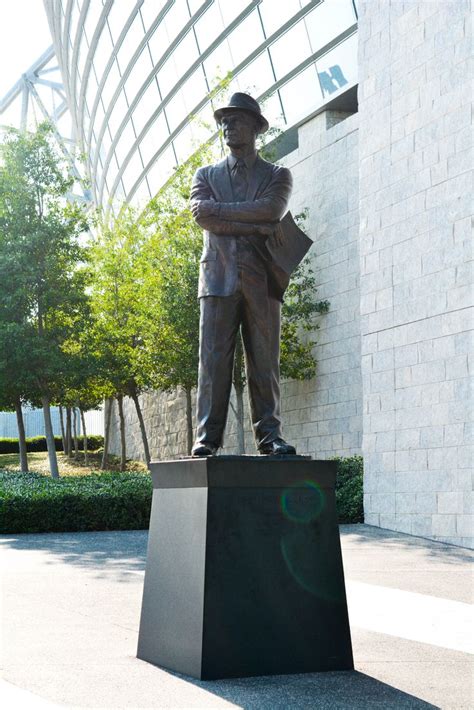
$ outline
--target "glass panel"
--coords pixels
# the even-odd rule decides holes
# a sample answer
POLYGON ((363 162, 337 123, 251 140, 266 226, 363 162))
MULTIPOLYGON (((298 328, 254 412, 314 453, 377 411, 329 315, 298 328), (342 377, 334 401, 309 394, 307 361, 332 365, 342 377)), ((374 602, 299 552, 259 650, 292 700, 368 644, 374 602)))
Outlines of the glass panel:
POLYGON ((133 155, 123 174, 122 180, 127 196, 136 181, 143 171, 143 168, 138 150, 133 155))
POLYGON ((191 14, 194 15, 202 5, 204 0, 188 0, 188 3, 191 14))
POLYGON ((319 78, 325 98, 336 94, 347 86, 357 81, 357 34, 355 34, 326 54, 322 58, 317 61, 317 68, 319 78))
POLYGON ((252 53, 259 44, 264 41, 264 37, 260 21, 257 12, 255 10, 240 24, 235 29, 228 37, 228 41, 233 60, 235 66, 252 53))
POLYGON ((152 64, 148 50, 146 46, 139 56, 126 80, 125 88, 127 97, 130 103, 134 100, 143 83, 149 74, 152 68, 152 64))
POLYGON ((270 51, 275 72, 278 79, 281 78, 311 54, 311 48, 304 25, 300 22, 286 33, 279 39, 271 45, 270 51))
POLYGON ((116 177, 118 173, 118 167, 115 159, 112 159, 109 164, 106 176, 107 181, 111 189, 114 183, 116 177))
POLYGON ((128 107, 125 95, 123 91, 120 91, 112 111, 109 117, 108 121, 108 125, 112 135, 114 136, 119 128, 120 125, 126 114, 128 107))
POLYGON ((266 37, 268 37, 272 34, 294 15, 301 9, 299 0, 284 0, 284 2, 275 2, 275 0, 263 0, 259 6, 260 12, 264 25, 266 37))
POLYGON ((222 43, 224 44, 219 45, 203 63, 205 69, 206 75, 211 87, 215 85, 217 79, 222 79, 234 66, 231 53, 227 42, 222 43))
POLYGON ((179 81, 185 72, 189 67, 198 57, 198 52, 196 43, 193 34, 189 32, 162 67, 158 75, 158 80, 162 96, 166 96, 169 92, 179 81))
POLYGON ((220 8, 223 20, 225 26, 227 26, 250 4, 248 0, 233 0, 230 3, 229 0, 217 0, 220 8))
POLYGON ((148 173, 148 181, 152 195, 156 195, 159 189, 170 175, 171 175, 176 164, 173 151, 170 145, 166 150, 152 166, 148 173))
POLYGON ((271 128, 284 128, 285 122, 282 113, 282 106, 277 92, 266 98, 264 102, 261 102, 261 107, 262 113, 268 121, 271 128))
POLYGON ((146 0, 141 7, 141 13, 146 31, 148 30, 165 4, 167 0, 146 0))
POLYGON ((164 114, 160 113, 140 143, 140 149, 145 165, 150 160, 159 148, 166 140, 169 136, 164 114))
MULTIPOLYGON (((143 209, 148 203, 151 197, 147 181, 145 178, 140 183, 133 197, 133 202, 137 204, 140 209, 143 209)), ((128 196, 128 190, 127 193, 128 196)))
POLYGON ((199 46, 201 52, 207 48, 225 28, 220 10, 217 4, 213 4, 194 25, 199 46))
POLYGON ((156 110, 160 103, 159 93, 154 79, 143 95, 133 113, 133 119, 137 133, 140 133, 145 124, 155 110, 156 110))
POLYGON ((100 81, 108 61, 113 51, 113 47, 107 26, 105 26, 101 34, 94 56, 94 66, 98 81, 100 81))
POLYGON ((303 21, 306 26, 313 53, 322 47, 356 21, 351 0, 331 0, 331 2, 324 2, 308 14, 303 21))
POLYGON ((92 38, 98 24, 99 20, 103 7, 100 3, 93 0, 89 5, 84 25, 87 36, 90 42, 92 38))
POLYGON ((207 87, 201 67, 199 67, 183 85, 180 89, 180 94, 182 95, 188 113, 192 112, 197 104, 207 95, 207 87))
POLYGON ((156 29, 148 41, 151 53, 153 63, 156 65, 166 51, 169 45, 168 35, 163 21, 156 29))
POLYGON ((198 143, 193 130, 192 124, 187 124, 174 141, 174 146, 179 163, 183 163, 198 147, 198 143))
POLYGON ((129 16, 133 6, 131 2, 113 2, 107 18, 107 23, 109 27, 113 42, 116 42, 129 16))
POLYGON ((143 29, 141 19, 139 15, 137 15, 132 23, 118 52, 118 63, 123 73, 126 68, 131 58, 138 47, 143 37, 143 29))
POLYGON ((114 61, 111 67, 104 86, 101 93, 101 97, 104 103, 104 107, 108 107, 110 101, 119 83, 120 79, 120 74, 118 70, 116 62, 114 61))
POLYGON ((166 112, 170 131, 173 131, 178 125, 185 118, 187 114, 186 103, 185 105, 184 96, 180 90, 167 105, 166 112))
POLYGON ((322 97, 314 66, 312 65, 291 80, 280 89, 280 95, 282 99, 287 123, 290 125, 300 118, 306 115, 313 109, 322 104, 322 97))
POLYGON ((80 35, 78 47, 77 64, 77 71, 78 77, 82 76, 84 65, 87 57, 88 49, 88 44, 85 36, 83 31, 80 35))
POLYGON ((239 89, 237 90, 250 94, 255 97, 262 93, 274 83, 274 77, 267 50, 260 55, 247 67, 238 74, 236 78, 238 82, 239 89))
POLYGON ((177 36, 184 26, 189 21, 190 17, 187 5, 186 0, 177 0, 166 15, 164 21, 170 42, 177 36))
POLYGON ((98 134, 102 125, 105 114, 103 104, 101 100, 99 100, 96 111, 94 122, 94 129, 95 129, 98 134))

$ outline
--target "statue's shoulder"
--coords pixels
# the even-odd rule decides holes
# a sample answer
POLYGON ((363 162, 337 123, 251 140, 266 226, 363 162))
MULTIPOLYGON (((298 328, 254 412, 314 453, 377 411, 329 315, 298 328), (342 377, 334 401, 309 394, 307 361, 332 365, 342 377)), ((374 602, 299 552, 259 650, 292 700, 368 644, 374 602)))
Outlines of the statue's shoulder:
POLYGON ((217 173, 221 170, 227 166, 227 157, 222 160, 217 162, 217 163, 205 165, 200 167, 196 170, 196 176, 207 178, 211 177, 213 174, 217 173))
POLYGON ((263 156, 258 155, 258 160, 262 163, 264 168, 274 173, 275 174, 284 175, 286 174, 291 175, 290 170, 285 167, 269 161, 262 157, 263 156))

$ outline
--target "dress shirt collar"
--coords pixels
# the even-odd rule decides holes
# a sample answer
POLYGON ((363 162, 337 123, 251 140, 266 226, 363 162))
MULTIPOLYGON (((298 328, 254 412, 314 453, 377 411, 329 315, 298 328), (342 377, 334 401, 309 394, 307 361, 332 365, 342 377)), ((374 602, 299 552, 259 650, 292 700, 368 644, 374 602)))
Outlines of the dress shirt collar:
POLYGON ((249 171, 253 168, 257 158, 257 152, 253 152, 249 154, 240 158, 232 154, 228 154, 228 161, 230 169, 233 170, 236 164, 239 159, 244 161, 246 166, 249 171))

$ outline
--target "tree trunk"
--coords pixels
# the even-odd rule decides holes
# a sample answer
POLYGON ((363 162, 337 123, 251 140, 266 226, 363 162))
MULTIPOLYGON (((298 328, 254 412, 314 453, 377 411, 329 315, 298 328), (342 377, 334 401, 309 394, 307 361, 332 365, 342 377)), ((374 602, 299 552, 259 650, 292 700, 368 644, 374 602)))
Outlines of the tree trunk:
POLYGON ((240 455, 245 454, 244 416, 243 394, 245 386, 243 348, 240 333, 238 335, 234 360, 233 379, 234 388, 236 393, 236 409, 233 408, 236 418, 237 452, 240 455))
POLYGON ((74 449, 74 453, 75 457, 79 457, 79 453, 78 430, 78 425, 77 408, 73 406, 73 429, 74 449))
POLYGON ((72 458, 72 449, 71 426, 71 408, 66 406, 66 444, 65 453, 68 458, 72 458))
POLYGON ((118 395, 117 398, 119 414, 120 426, 121 453, 120 460, 120 470, 125 472, 126 466, 126 449, 125 426, 125 421, 123 411, 123 395, 118 395))
POLYGON ((100 469, 105 470, 108 463, 108 455, 109 443, 110 427, 112 411, 113 398, 106 398, 104 406, 104 446, 102 459, 100 469))
POLYGON ((20 470, 23 472, 28 472, 28 464, 26 442, 25 431, 20 397, 18 397, 15 403, 15 406, 17 421, 19 444, 20 466, 20 470))
POLYGON ((62 405, 59 405, 60 424, 62 441, 63 445, 63 452, 66 453, 67 444, 66 443, 66 435, 64 426, 63 413, 63 409, 62 405))
POLYGON ((83 433, 83 443, 84 457, 84 461, 85 465, 88 465, 88 443, 86 425, 85 421, 84 410, 80 408, 80 413, 82 425, 83 433))
POLYGON ((192 408, 191 387, 185 387, 186 403, 186 413, 187 435, 187 451, 188 455, 191 455, 193 443, 193 425, 192 408))
POLYGON ((149 466, 151 457, 150 456, 149 445, 145 426, 142 412, 139 400, 136 389, 134 386, 130 388, 130 395, 134 403, 136 410, 139 422, 142 440, 144 451, 145 459, 147 466, 149 466))
POLYGON ((41 397, 43 409, 47 446, 50 468, 51 476, 54 478, 59 478, 59 474, 57 460, 51 417, 49 399, 46 395, 41 397))

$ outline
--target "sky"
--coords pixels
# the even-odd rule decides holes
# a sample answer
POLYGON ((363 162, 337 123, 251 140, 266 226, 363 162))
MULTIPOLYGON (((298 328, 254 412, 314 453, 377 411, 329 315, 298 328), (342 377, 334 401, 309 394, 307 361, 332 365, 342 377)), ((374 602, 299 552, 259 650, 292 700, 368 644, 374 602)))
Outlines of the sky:
POLYGON ((4 96, 11 87, 33 63, 52 43, 50 32, 44 7, 43 0, 0 0, 0 99, 4 96))

